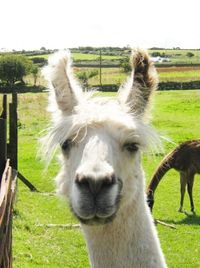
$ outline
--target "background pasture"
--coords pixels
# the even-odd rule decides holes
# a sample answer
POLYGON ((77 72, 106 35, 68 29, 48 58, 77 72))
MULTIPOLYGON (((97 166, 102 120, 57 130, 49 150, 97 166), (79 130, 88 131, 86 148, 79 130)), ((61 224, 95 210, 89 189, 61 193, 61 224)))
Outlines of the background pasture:
MULTIPOLYGON (((157 69, 160 83, 161 82, 180 82, 199 81, 200 79, 200 66, 188 66, 186 67, 158 67, 157 69)), ((120 85, 122 83, 126 81, 127 75, 122 69, 123 68, 116 67, 114 68, 102 68, 102 83, 103 85, 112 84, 120 85)), ((100 80, 99 73, 99 68, 89 67, 74 67, 74 72, 76 77, 79 73, 86 72, 97 71, 98 73, 96 76, 89 79, 88 80, 89 87, 98 86, 99 86, 100 80)), ((46 82, 42 76, 40 72, 39 72, 36 85, 41 86, 46 86, 46 82)), ((33 75, 29 75, 25 77, 25 81, 28 85, 33 86, 33 75)))
MULTIPOLYGON (((49 195, 38 193, 31 193, 19 180, 17 200, 14 213, 14 241, 13 245, 14 267, 34 267, 85 268, 89 267, 85 243, 80 229, 68 230, 60 227, 48 228, 44 224, 56 224, 77 223, 76 219, 72 216, 66 204, 66 202, 53 195, 49 195), (43 223, 45 226, 38 226, 43 223)), ((165 175, 156 192, 156 200, 154 210, 154 217, 156 218, 175 225, 176 229, 172 229, 159 225, 157 226, 161 242, 167 261, 169 268, 189 267, 196 268, 200 266, 200 244, 199 240, 200 234, 200 175, 196 175, 194 189, 194 199, 196 210, 196 216, 189 213, 189 200, 186 194, 184 207, 190 215, 176 212, 179 206, 179 180, 178 173, 172 170, 165 175)), ((175 147, 177 143, 190 139, 199 138, 200 126, 199 127, 200 109, 200 91, 186 90, 188 91, 162 91, 156 93, 153 108, 153 119, 152 124, 157 130, 161 137, 168 137, 171 141, 163 140, 164 152, 153 154, 151 153, 143 155, 143 162, 147 180, 149 181, 154 170, 166 152, 175 147)), ((59 168, 55 158, 45 173, 44 168, 44 164, 36 158, 38 147, 38 138, 43 135, 41 131, 47 127, 49 123, 49 115, 46 111, 47 99, 47 93, 41 93, 37 94, 30 93, 19 95, 19 119, 18 123, 19 133, 19 170, 23 174, 42 192, 54 192, 54 183, 53 178, 56 174, 59 168)), ((113 93, 106 93, 107 96, 116 95, 113 93)), ((100 93, 100 95, 105 95, 105 93, 100 93)))

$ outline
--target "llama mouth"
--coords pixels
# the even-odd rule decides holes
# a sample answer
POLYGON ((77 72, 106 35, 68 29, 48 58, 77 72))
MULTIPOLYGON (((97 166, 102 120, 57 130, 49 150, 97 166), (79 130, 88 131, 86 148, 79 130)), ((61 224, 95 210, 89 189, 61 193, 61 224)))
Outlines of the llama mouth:
POLYGON ((81 218, 80 216, 76 215, 76 216, 82 224, 89 225, 102 225, 107 224, 112 222, 116 216, 116 212, 110 216, 106 217, 100 217, 96 215, 92 218, 88 219, 81 218))
POLYGON ((120 194, 117 198, 116 203, 114 206, 105 208, 103 209, 93 208, 93 210, 88 213, 88 211, 85 210, 80 213, 78 213, 74 210, 72 206, 71 207, 71 211, 80 222, 86 225, 101 225, 105 224, 110 223, 113 221, 117 214, 117 212, 119 208, 121 198, 120 194), (85 213, 87 212, 87 214, 85 213))

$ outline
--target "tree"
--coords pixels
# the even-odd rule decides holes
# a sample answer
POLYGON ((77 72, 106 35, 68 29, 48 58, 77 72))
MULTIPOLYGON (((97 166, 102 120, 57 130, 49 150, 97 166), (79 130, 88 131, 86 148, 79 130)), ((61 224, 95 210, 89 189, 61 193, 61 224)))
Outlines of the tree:
POLYGON ((123 58, 122 58, 120 62, 120 66, 123 70, 126 74, 127 73, 131 71, 131 68, 130 61, 129 57, 125 57, 123 58))
POLYGON ((33 76, 34 82, 34 86, 36 86, 38 76, 39 68, 38 69, 37 65, 33 65, 32 70, 31 68, 31 73, 33 76))
POLYGON ((23 78, 26 75, 31 72, 33 65, 32 61, 30 60, 25 56, 21 55, 9 54, 5 54, 0 57, 0 78, 1 82, 2 82, 9 86, 13 86, 17 81, 24 83, 23 78))
POLYGON ((31 59, 35 66, 35 64, 36 64, 40 66, 41 67, 45 65, 45 63, 46 65, 48 61, 46 61, 48 60, 43 57, 32 57, 31 59))
POLYGON ((88 87, 89 86, 88 81, 89 79, 97 75, 98 75, 98 70, 94 70, 90 71, 85 72, 87 71, 85 71, 78 73, 77 74, 78 79, 81 81, 84 87, 88 87))
POLYGON ((194 56, 195 55, 191 52, 187 52, 186 56, 190 58, 194 56))
POLYGON ((160 52, 154 51, 156 52, 152 52, 151 55, 153 57, 161 57, 162 56, 160 52))

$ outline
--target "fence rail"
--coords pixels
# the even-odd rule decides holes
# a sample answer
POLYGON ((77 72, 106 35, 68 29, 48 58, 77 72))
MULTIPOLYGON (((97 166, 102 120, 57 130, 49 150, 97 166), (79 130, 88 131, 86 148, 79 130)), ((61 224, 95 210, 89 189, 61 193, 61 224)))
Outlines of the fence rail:
POLYGON ((4 94, 3 99, 2 109, 0 112, 0 268, 12 268, 12 225, 13 207, 13 203, 15 195, 16 189, 17 171, 17 159, 15 155, 17 154, 17 143, 16 122, 15 124, 16 119, 17 95, 13 93, 12 98, 12 102, 7 105, 7 96, 4 94), (9 109, 9 145, 7 142, 7 127, 8 107, 9 109))
POLYGON ((0 191, 0 268, 11 268, 12 266, 12 224, 13 208, 13 204, 16 190, 16 186, 17 172, 13 169, 10 166, 10 162, 11 161, 7 160, 5 169, 2 176, 0 191))

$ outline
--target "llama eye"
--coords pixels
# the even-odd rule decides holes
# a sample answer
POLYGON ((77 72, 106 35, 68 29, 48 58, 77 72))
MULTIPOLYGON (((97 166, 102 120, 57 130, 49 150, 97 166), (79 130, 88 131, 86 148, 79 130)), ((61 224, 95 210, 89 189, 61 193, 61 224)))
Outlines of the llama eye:
POLYGON ((124 150, 125 148, 128 152, 133 153, 131 152, 136 152, 138 149, 138 144, 136 143, 128 143, 124 145, 124 150))
POLYGON ((72 142, 71 144, 71 140, 66 140, 65 142, 61 144, 61 147, 63 151, 66 151, 70 149, 72 142))

